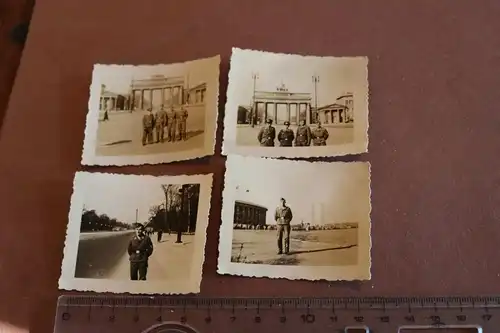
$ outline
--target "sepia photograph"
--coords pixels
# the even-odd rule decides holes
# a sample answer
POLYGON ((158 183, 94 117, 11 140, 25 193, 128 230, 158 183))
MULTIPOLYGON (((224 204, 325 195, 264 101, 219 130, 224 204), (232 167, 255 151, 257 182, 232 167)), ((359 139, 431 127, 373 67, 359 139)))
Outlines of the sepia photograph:
POLYGON ((225 109, 223 155, 236 154, 250 156, 273 157, 310 157, 333 156, 363 153, 367 151, 368 141, 368 59, 364 57, 326 57, 291 55, 233 48, 225 109))
POLYGON ((101 292, 156 293, 170 294, 195 293, 199 291, 204 258, 205 234, 208 220, 213 175, 174 176, 160 177, 77 172, 75 178, 59 288, 66 290, 84 290, 101 292))
POLYGON ((314 280, 370 280, 370 252, 371 247, 370 226, 370 164, 365 162, 333 163, 265 159, 230 155, 227 160, 226 166, 227 170, 223 198, 222 221, 220 235, 218 273, 222 274, 261 277, 314 280))
POLYGON ((171 65, 95 65, 93 70, 84 146, 82 156, 82 165, 135 165, 165 163, 202 157, 213 154, 217 121, 220 56, 171 65))

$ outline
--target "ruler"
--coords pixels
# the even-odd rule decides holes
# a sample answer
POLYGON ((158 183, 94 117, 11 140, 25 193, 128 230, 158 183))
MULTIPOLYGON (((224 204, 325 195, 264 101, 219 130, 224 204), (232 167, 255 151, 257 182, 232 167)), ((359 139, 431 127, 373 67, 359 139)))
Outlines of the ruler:
POLYGON ((265 333, 326 332, 330 333, 343 332, 414 332, 419 329, 446 328, 445 332, 468 332, 493 333, 500 332, 500 297, 456 297, 332 298, 228 298, 141 296, 61 296, 58 301, 54 333, 97 333, 102 332, 143 333, 240 333, 251 332, 265 333))

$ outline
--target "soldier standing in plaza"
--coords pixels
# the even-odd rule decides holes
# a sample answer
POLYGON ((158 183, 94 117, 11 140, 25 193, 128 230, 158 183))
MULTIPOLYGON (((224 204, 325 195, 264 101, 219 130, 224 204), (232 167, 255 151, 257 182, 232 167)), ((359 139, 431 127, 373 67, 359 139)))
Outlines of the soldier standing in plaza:
POLYGON ((328 139, 329 135, 328 130, 327 132, 326 128, 322 127, 321 122, 318 121, 317 126, 312 132, 311 134, 314 147, 315 146, 326 146, 326 140, 328 139))
POLYGON ((278 141, 280 142, 280 146, 285 147, 292 147, 294 138, 295 136, 293 130, 290 129, 290 123, 289 121, 285 121, 284 126, 285 124, 285 129, 280 130, 279 134, 278 135, 278 141))
POLYGON ((175 142, 176 132, 176 115, 174 110, 173 107, 170 107, 167 112, 167 139, 169 142, 171 141, 175 142))
POLYGON ((187 140, 186 128, 186 124, 188 116, 188 112, 184 106, 180 106, 182 107, 175 113, 178 127, 179 136, 179 140, 187 140))
POLYGON ((291 227, 290 225, 293 215, 290 207, 286 205, 286 201, 283 197, 280 200, 280 205, 276 208, 275 215, 275 219, 277 226, 277 236, 278 254, 283 254, 283 242, 284 244, 284 253, 289 254, 290 234, 291 227))
POLYGON ((146 233, 145 227, 141 224, 137 224, 135 230, 136 234, 129 243, 128 247, 128 251, 130 264, 130 280, 146 280, 148 265, 148 260, 153 252, 153 246, 152 242, 150 238, 146 233))
POLYGON ((165 127, 167 124, 167 115, 163 105, 162 104, 160 110, 156 113, 155 118, 156 141, 156 143, 163 142, 164 140, 164 133, 165 127))
POLYGON ((299 126, 297 127, 295 139, 295 146, 309 146, 311 142, 311 131, 309 127, 305 124, 305 120, 301 120, 299 126))
POLYGON ((148 108, 148 113, 143 116, 142 121, 143 131, 142 142, 143 146, 149 143, 149 144, 153 143, 153 130, 155 121, 155 117, 152 113, 152 108, 148 108))
POLYGON ((267 119, 266 122, 267 125, 261 128, 259 132, 257 137, 259 142, 261 146, 268 147, 274 147, 274 141, 276 137, 276 133, 275 129, 272 125, 272 119, 267 119))

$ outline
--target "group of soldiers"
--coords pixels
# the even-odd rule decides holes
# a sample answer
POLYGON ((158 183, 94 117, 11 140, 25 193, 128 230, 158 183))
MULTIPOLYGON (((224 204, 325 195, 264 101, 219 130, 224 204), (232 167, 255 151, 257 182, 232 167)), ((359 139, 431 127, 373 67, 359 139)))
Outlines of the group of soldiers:
MULTIPOLYGON (((294 146, 299 147, 310 146, 312 142, 313 146, 326 146, 326 142, 329 136, 329 134, 326 128, 322 127, 321 122, 318 121, 316 127, 312 129, 306 125, 304 120, 301 120, 300 123, 295 132, 290 127, 290 122, 286 121, 284 124, 285 128, 279 131, 277 138, 280 146, 283 147, 290 147, 294 146)), ((276 129, 272 125, 272 119, 266 119, 266 125, 260 129, 257 138, 261 146, 266 147, 275 147, 276 129)))
POLYGON ((183 106, 176 110, 172 106, 166 110, 162 104, 160 109, 154 114, 152 108, 148 108, 148 113, 143 116, 142 121, 143 134, 142 139, 142 145, 164 142, 165 136, 168 142, 172 142, 184 140, 187 140, 186 126, 188 115, 187 109, 183 106), (165 127, 167 128, 166 133, 165 132, 165 127))

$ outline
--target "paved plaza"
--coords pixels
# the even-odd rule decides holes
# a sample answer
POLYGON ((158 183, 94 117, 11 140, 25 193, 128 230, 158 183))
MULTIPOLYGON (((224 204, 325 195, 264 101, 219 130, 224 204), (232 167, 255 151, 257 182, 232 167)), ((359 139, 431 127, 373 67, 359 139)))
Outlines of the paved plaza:
POLYGON ((277 255, 277 238, 275 230, 233 230, 233 236, 231 262, 258 264, 283 265, 318 266, 336 266, 353 265, 357 264, 358 244, 358 229, 339 229, 335 230, 301 231, 291 231, 290 242, 290 253, 287 255, 277 255))
MULTIPOLYGON (((142 126, 142 119, 145 112, 139 111, 130 112, 124 111, 122 112, 109 112, 109 121, 102 121, 102 114, 100 118, 97 133, 96 154, 100 156, 142 155, 185 151, 204 147, 204 135, 205 117, 204 112, 191 112, 187 120, 187 141, 168 142, 149 144, 143 147, 142 142, 143 129, 142 126)), ((167 137, 166 132, 167 128, 165 128, 165 140, 167 137)))
MULTIPOLYGON (((350 143, 354 141, 354 127, 346 127, 327 125, 323 126, 329 131, 329 137, 327 141, 327 145, 334 145, 350 143)), ((249 125, 237 125, 236 136, 236 141, 238 145, 249 146, 258 146, 259 144, 257 137, 261 127, 261 125, 258 125, 253 128, 249 125)), ((277 136, 280 130, 284 128, 284 126, 276 125, 278 126, 274 126, 276 129, 276 136, 277 136)), ((289 126, 295 133, 297 126, 289 126)), ((276 137, 275 143, 276 146, 279 146, 279 142, 276 137)), ((314 129, 315 125, 311 125, 311 129, 314 129)))
MULTIPOLYGON (((173 233, 170 235, 163 233, 162 242, 158 243, 156 239, 156 233, 151 236, 154 248, 153 253, 149 259, 148 266, 147 280, 171 280, 188 279, 190 276, 191 264, 194 251, 194 235, 183 235, 182 238, 183 243, 175 243, 177 235, 173 233)), ((130 264, 128 255, 126 252, 118 263, 108 279, 126 280, 130 280, 130 264)))

